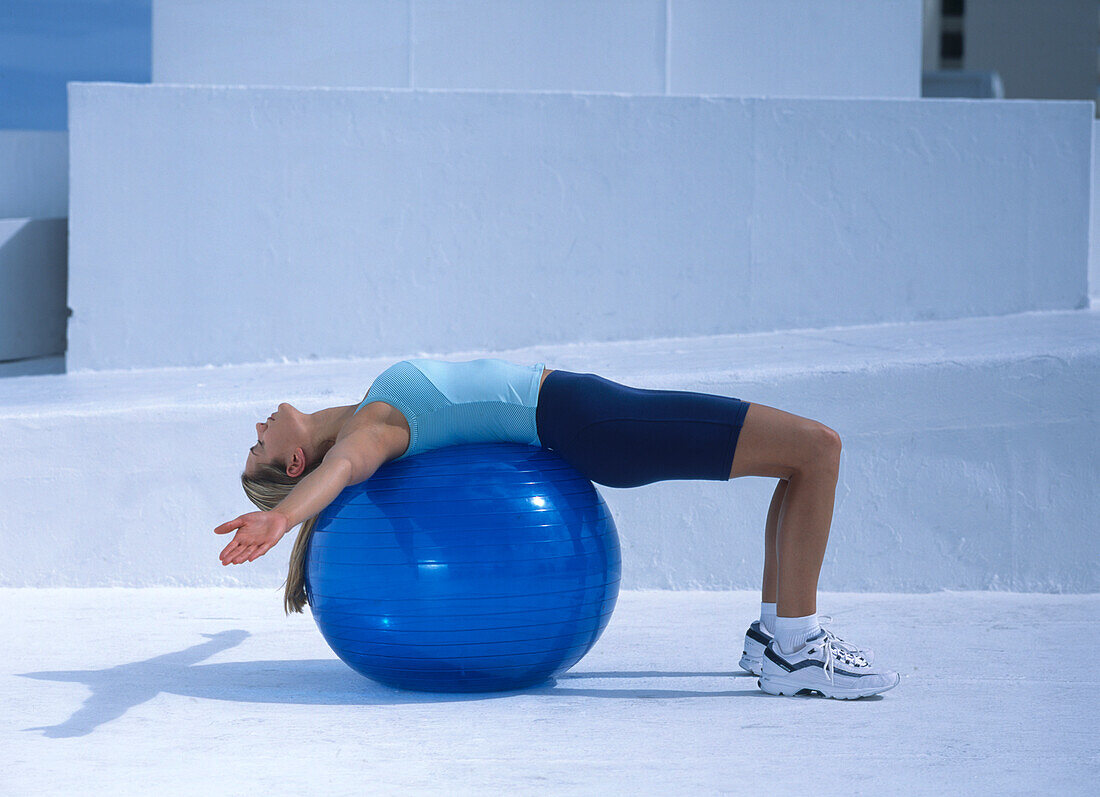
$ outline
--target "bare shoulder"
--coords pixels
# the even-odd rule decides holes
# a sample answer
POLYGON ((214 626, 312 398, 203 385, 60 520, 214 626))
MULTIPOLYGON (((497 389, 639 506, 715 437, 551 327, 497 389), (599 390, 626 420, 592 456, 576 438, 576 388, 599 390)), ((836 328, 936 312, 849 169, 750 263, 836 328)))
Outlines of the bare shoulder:
POLYGON ((339 432, 336 442, 326 454, 324 459, 343 460, 351 465, 351 484, 356 484, 369 478, 380 467, 391 459, 389 444, 386 438, 384 429, 380 424, 361 421, 356 417, 345 424, 339 432))
POLYGON ((337 445, 346 438, 353 437, 358 445, 368 444, 380 448, 384 453, 386 461, 398 457, 407 449, 410 439, 410 430, 407 420, 401 412, 394 407, 384 402, 372 402, 353 415, 345 422, 337 436, 337 445))

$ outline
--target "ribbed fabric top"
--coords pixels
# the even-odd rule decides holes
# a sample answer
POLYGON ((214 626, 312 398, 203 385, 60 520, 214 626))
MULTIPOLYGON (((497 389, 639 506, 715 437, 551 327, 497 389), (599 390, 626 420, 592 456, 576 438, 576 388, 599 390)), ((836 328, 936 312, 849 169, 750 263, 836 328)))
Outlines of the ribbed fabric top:
POLYGON ((480 359, 462 362, 450 362, 426 359, 411 359, 396 363, 377 377, 355 413, 371 402, 384 401, 404 413, 410 427, 410 442, 407 450, 398 460, 426 450, 465 443, 488 442, 515 442, 541 447, 535 420, 539 387, 544 363, 528 366, 497 359, 480 359))

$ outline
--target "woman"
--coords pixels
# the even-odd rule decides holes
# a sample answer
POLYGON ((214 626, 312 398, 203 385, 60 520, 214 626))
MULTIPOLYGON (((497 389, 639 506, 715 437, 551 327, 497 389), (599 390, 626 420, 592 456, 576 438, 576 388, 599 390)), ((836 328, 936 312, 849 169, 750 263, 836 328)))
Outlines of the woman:
POLYGON ((268 552, 294 525, 302 524, 291 555, 284 600, 286 611, 301 611, 306 602, 303 571, 307 545, 316 517, 345 487, 367 480, 383 463, 449 444, 493 440, 526 443, 555 451, 591 481, 613 487, 632 487, 663 480, 690 479, 726 480, 746 475, 779 478, 767 519, 761 615, 747 630, 741 667, 760 676, 760 687, 771 694, 797 694, 811 689, 830 697, 849 698, 876 694, 898 685, 898 673, 872 668, 872 655, 821 628, 816 611, 817 583, 831 524, 841 449, 840 436, 827 426, 769 407, 713 394, 631 388, 590 373, 577 373, 486 358, 461 363, 417 359, 399 362, 379 375, 360 404, 332 407, 307 415, 286 403, 257 427, 257 442, 249 451, 241 478, 247 497, 262 511, 245 514, 216 528, 215 533, 237 532, 220 556, 223 565, 247 563, 268 552))

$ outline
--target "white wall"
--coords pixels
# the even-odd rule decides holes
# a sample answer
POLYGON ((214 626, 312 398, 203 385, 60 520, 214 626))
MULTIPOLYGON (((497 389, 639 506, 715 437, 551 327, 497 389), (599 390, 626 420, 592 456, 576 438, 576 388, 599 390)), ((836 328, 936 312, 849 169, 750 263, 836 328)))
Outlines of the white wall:
POLYGON ((409 3, 377 0, 217 0, 153 0, 152 80, 156 83, 255 85, 408 86, 410 78, 409 3))
POLYGON ((1091 206, 1089 272, 1089 286, 1090 306, 1095 307, 1100 306, 1100 121, 1094 123, 1093 128, 1091 178, 1091 206))
MULTIPOLYGON (((1100 438, 1100 312, 1066 311, 978 319, 773 334, 564 346, 544 345, 503 352, 465 352, 459 359, 494 356, 601 375, 641 388, 694 390, 729 395, 819 420, 840 432, 844 447, 831 534, 820 585, 824 590, 911 591, 954 589, 1084 592, 1100 591, 1099 466, 1095 441, 1100 438)), ((0 380, 0 486, 0 586, 252 585, 277 589, 285 576, 292 537, 249 567, 222 568, 216 557, 228 540, 212 533, 215 526, 251 509, 237 480, 258 421, 284 400, 307 412, 358 401, 390 358, 350 361, 84 373, 0 380)), ((614 515, 623 545, 624 589, 760 588, 766 515, 776 480, 749 478, 721 481, 668 481, 633 489, 599 487, 614 515)))
POLYGON ((507 347, 582 340, 610 340, 987 315, 1086 305, 1092 108, 1089 103, 731 99, 582 94, 188 87, 72 84, 71 369, 179 365, 507 347))
POLYGON ((803 97, 921 97, 922 7, 920 0, 870 0, 811 2, 801 0, 673 0, 668 5, 670 18, 669 91, 675 94, 714 94, 730 96, 803 97))
POLYGON ((59 354, 65 351, 66 331, 66 265, 67 219, 0 219, 0 361, 59 354))
POLYGON ((809 4, 803 0, 379 0, 217 0, 156 0, 154 7, 153 80, 160 83, 606 91, 615 92, 771 96, 920 97, 921 0, 850 0, 809 4))
POLYGON ((0 130, 0 377, 26 373, 53 372, 64 369, 55 356, 65 352, 67 321, 66 289, 67 271, 68 139, 66 132, 26 130, 0 130), (24 360, 44 357, 49 360, 24 360))

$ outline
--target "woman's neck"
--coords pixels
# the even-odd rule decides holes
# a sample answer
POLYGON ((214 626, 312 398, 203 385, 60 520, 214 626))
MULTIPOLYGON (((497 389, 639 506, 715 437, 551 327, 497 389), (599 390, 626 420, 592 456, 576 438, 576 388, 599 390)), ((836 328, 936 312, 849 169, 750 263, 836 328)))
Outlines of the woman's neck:
POLYGON ((322 459, 335 442, 340 431, 344 425, 353 415, 358 405, 348 405, 323 409, 309 415, 311 444, 318 458, 322 459))

